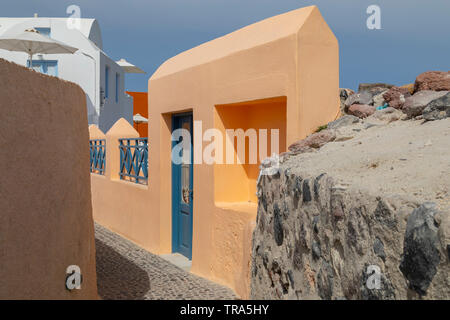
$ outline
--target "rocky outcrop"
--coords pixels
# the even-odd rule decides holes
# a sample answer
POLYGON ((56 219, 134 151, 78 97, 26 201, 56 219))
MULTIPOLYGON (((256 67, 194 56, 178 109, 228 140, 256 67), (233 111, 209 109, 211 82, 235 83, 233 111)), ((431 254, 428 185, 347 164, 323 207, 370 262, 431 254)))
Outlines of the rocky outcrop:
POLYGON ((411 94, 407 88, 395 87, 393 87, 383 95, 383 96, 385 100, 389 105, 391 107, 398 109, 402 109, 407 97, 409 97, 411 94))
POLYGON ((357 123, 361 120, 357 117, 352 115, 346 115, 336 120, 329 123, 328 122, 327 128, 330 129, 337 129, 346 126, 356 123, 357 123))
POLYGON ((421 74, 416 78, 414 91, 416 92, 424 90, 443 91, 450 91, 450 71, 446 72, 438 71, 428 71, 430 72, 425 72, 421 74))
POLYGON ((356 104, 365 105, 369 105, 373 103, 372 99, 374 95, 367 91, 363 92, 354 94, 348 97, 346 101, 345 102, 345 112, 348 112, 348 110, 351 106, 356 104))
POLYGON ((325 129, 319 132, 313 134, 304 139, 297 142, 288 147, 289 151, 296 153, 310 152, 321 147, 327 143, 334 140, 336 137, 334 131, 325 129))
POLYGON ((384 95, 387 91, 388 90, 384 91, 383 91, 376 95, 372 97, 373 102, 373 106, 377 107, 382 106, 386 103, 386 101, 384 97, 384 95))
MULTIPOLYGON (((379 83, 360 83, 357 94, 348 89, 341 89, 340 93, 341 105, 341 116, 349 114, 364 118, 373 114, 372 111, 384 109, 388 106, 397 109, 401 110, 407 115, 402 119, 408 119, 416 117, 422 117, 422 113, 431 102, 447 94, 450 90, 450 72, 431 71, 420 74, 417 78, 414 84, 410 83, 402 86, 394 86, 389 84, 379 83)), ((427 120, 436 120, 448 117, 448 113, 445 105, 447 102, 441 100, 427 109, 427 120)))
POLYGON ((258 181, 258 207, 257 224, 253 237, 251 285, 251 299, 450 299, 449 275, 450 269, 448 253, 448 213, 439 213, 429 204, 419 205, 397 196, 377 196, 341 183, 325 173, 312 176, 286 162, 281 164, 275 175, 262 175, 258 181))
POLYGON ((390 123, 394 121, 400 120, 403 116, 403 114, 401 111, 391 107, 387 107, 387 108, 380 110, 375 111, 372 117, 385 123, 390 123))
POLYGON ((368 91, 371 92, 377 91, 378 92, 382 91, 386 91, 394 87, 394 85, 383 83, 361 83, 358 88, 358 92, 368 91))
POLYGON ((441 258, 438 230, 439 224, 434 217, 437 213, 435 204, 431 203, 426 203, 414 210, 408 219, 404 243, 404 251, 400 265, 400 269, 408 280, 410 288, 422 295, 426 295, 428 289, 437 271, 441 258))
POLYGON ((434 100, 439 98, 448 93, 447 91, 436 91, 425 90, 415 93, 413 96, 406 98, 402 111, 410 118, 412 118, 421 115, 423 111, 430 102, 434 100))
POLYGON ((400 86, 400 88, 403 88, 408 90, 410 94, 413 94, 414 92, 415 83, 412 83, 408 84, 400 86))
MULTIPOLYGON (((352 139, 356 133, 370 128, 376 126, 387 124, 401 119, 403 113, 399 110, 389 107, 379 110, 375 110, 375 107, 369 106, 352 105, 349 111, 356 115, 345 115, 327 124, 324 128, 326 128, 312 134, 305 138, 294 143, 289 146, 289 151, 281 155, 286 157, 295 154, 314 152, 321 148, 326 144, 330 142, 335 142, 346 141, 352 139)), ((261 165, 265 166, 264 161, 261 165)))
POLYGON ((368 105, 364 104, 353 104, 349 107, 348 112, 351 115, 353 115, 359 118, 365 118, 373 114, 376 110, 377 109, 373 106, 368 105))
POLYGON ((354 94, 355 93, 353 90, 345 88, 341 88, 340 91, 340 111, 341 115, 344 115, 345 113, 345 102, 348 98, 350 96, 354 94))
POLYGON ((384 105, 385 101, 383 94, 393 87, 393 85, 381 83, 360 83, 357 94, 348 95, 344 108, 345 113, 347 113, 349 108, 353 105, 366 105, 375 106, 375 107, 384 105))
POLYGON ((422 114, 424 119, 429 121, 445 119, 445 118, 450 117, 450 93, 447 93, 447 94, 439 98, 434 100, 428 104, 426 108, 424 109, 422 114))
POLYGON ((450 117, 450 92, 422 90, 411 96, 411 86, 384 88, 375 86, 365 86, 363 91, 347 97, 345 112, 351 113, 321 127, 325 129, 295 143, 276 161, 265 161, 258 183, 258 207, 257 224, 253 236, 251 283, 251 299, 450 299, 450 207, 448 201, 448 181, 439 177, 448 172, 441 162, 425 161, 423 154, 437 142, 442 150, 448 150, 448 119, 433 123, 425 123, 417 120, 439 120, 450 117), (410 172, 402 169, 411 159, 420 159, 409 168, 417 171, 421 163, 434 163, 428 168, 424 168, 426 175, 413 175, 418 182, 405 178, 410 172), (399 189, 405 197, 393 192, 383 192, 384 189, 399 189), (370 101, 366 106, 354 103, 361 100, 370 101), (350 154, 363 154, 358 162, 350 154), (411 184, 418 184, 420 189, 409 190, 411 184), (421 188, 438 191, 424 194, 421 188), (385 149, 396 156, 390 158, 385 153, 385 149), (339 170, 338 162, 348 162, 339 170), (390 106, 375 107, 386 101, 390 106), (357 181, 368 185, 353 184, 349 181, 357 181), (366 174, 365 170, 373 170, 374 174, 366 174), (429 195, 438 207, 429 202, 429 195), (383 132, 386 138, 377 139, 383 132), (438 182, 433 185, 426 179, 438 182), (321 162, 320 171, 315 167, 321 162), (396 121, 416 118, 409 121, 396 121), (410 132, 403 131, 407 126, 410 132), (400 167, 402 174, 396 172, 400 167))

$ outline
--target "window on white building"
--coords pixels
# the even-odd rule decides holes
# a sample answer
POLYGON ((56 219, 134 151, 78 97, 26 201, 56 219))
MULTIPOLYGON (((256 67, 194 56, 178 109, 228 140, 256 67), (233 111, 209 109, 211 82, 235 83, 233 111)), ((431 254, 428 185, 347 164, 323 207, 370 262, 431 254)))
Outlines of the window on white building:
POLYGON ((119 100, 119 84, 120 76, 117 72, 116 74, 115 81, 115 100, 117 104, 119 100))
POLYGON ((108 98, 109 96, 109 68, 107 65, 105 68, 105 98, 108 98))
POLYGON ((33 28, 41 34, 48 37, 51 37, 51 28, 39 27, 37 27, 33 28))
MULTIPOLYGON (((58 62, 55 60, 33 60, 32 63, 32 69, 41 73, 57 77, 58 75, 58 62)), ((28 59, 27 65, 28 67, 30 66, 30 62, 28 59)))

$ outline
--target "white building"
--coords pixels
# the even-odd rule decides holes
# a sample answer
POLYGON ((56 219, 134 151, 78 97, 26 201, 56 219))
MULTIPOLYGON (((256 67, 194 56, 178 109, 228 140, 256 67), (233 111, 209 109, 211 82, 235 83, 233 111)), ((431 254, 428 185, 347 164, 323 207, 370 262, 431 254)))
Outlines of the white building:
MULTIPOLYGON (((27 29, 33 28, 43 34, 68 45, 80 49, 74 54, 37 54, 33 56, 33 69, 76 83, 85 91, 87 99, 88 117, 89 124, 97 124, 105 133, 121 116, 132 124, 133 113, 132 98, 125 93, 124 84, 125 74, 123 68, 105 54, 102 50, 102 41, 101 30, 96 19, 79 19, 79 28, 75 28, 69 23, 67 18, 47 18, 35 17, 33 18, 0 18, 0 36, 11 36, 23 32, 27 29)), ((27 53, 5 51, 0 49, 0 57, 25 66, 29 66, 29 59, 27 53)))

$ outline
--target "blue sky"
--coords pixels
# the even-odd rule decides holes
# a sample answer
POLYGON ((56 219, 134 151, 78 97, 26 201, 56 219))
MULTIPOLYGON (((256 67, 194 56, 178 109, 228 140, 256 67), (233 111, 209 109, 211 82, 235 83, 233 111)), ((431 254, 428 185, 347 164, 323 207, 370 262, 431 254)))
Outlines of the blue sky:
POLYGON ((82 17, 98 19, 102 30, 104 51, 115 60, 125 58, 145 70, 147 75, 127 75, 126 88, 132 91, 147 91, 147 81, 151 74, 167 59, 183 51, 268 17, 312 4, 317 5, 338 39, 340 46, 340 86, 356 89, 360 82, 386 82, 398 85, 413 82, 419 73, 429 70, 450 70, 450 0, 318 0, 314 1, 302 0, 78 0, 15 0, 2 2, 0 9, 0 17, 31 17, 36 12, 42 17, 67 17, 66 8, 72 4, 80 5, 82 17), (366 8, 373 3, 381 7, 381 30, 369 30, 366 26, 367 17, 366 8))

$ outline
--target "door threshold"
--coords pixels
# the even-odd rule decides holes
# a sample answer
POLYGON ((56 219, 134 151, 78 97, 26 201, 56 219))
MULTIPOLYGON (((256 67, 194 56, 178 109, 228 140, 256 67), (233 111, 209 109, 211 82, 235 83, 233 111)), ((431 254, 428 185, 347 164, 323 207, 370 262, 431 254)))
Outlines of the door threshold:
POLYGON ((192 261, 190 260, 186 257, 178 253, 173 253, 171 254, 165 254, 159 255, 161 258, 169 262, 187 272, 190 272, 192 261))

